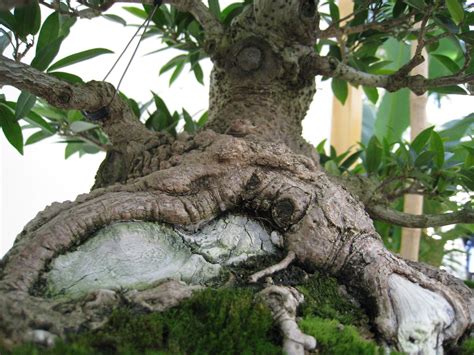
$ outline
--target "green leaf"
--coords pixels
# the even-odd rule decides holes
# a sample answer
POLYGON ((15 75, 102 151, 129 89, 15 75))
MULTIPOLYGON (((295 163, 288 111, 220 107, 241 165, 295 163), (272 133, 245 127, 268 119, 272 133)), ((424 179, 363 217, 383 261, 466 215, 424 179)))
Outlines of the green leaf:
POLYGON ((469 31, 462 33, 457 36, 462 39, 464 41, 472 45, 474 45, 474 31, 469 31))
POLYGON ((338 7, 334 2, 335 1, 330 1, 329 4, 330 15, 333 22, 338 22, 340 18, 339 8, 338 7))
POLYGON ((340 175, 340 171, 337 165, 333 160, 328 160, 330 161, 325 162, 324 167, 326 171, 332 175, 338 176, 340 175))
POLYGON ((38 52, 36 54, 34 58, 31 63, 31 66, 41 71, 45 70, 54 59, 58 53, 62 42, 65 37, 60 37, 50 42, 38 52))
POLYGON ((122 8, 132 14, 142 19, 146 19, 147 18, 147 14, 146 11, 136 7, 132 7, 126 6, 122 8))
POLYGON ((10 108, 3 104, 0 104, 0 124, 4 133, 6 138, 15 149, 23 156, 23 139, 22 130, 19 124, 10 108))
POLYGON ((446 4, 449 12, 454 22, 458 25, 463 21, 464 17, 464 11, 462 6, 459 0, 446 0, 446 4))
POLYGON ((197 125, 196 124, 193 120, 189 113, 188 113, 184 108, 182 112, 184 120, 185 121, 184 130, 189 133, 195 133, 197 129, 197 125))
POLYGON ((418 134, 411 144, 411 146, 415 152, 419 154, 421 152, 428 142, 430 140, 431 134, 434 128, 434 126, 427 128, 418 134))
POLYGON ((59 36, 60 28, 60 21, 58 12, 54 12, 49 16, 47 17, 43 24, 38 37, 36 48, 36 54, 37 54, 50 43, 59 36))
POLYGON ((20 119, 24 117, 28 114, 35 104, 36 102, 36 96, 26 91, 22 91, 18 98, 16 106, 15 115, 16 120, 20 119))
POLYGON ((365 160, 366 169, 369 174, 377 171, 382 161, 382 154, 383 150, 379 141, 374 135, 370 140, 366 150, 366 162, 365 160))
POLYGON ((114 52, 110 50, 103 48, 96 48, 84 51, 73 54, 62 59, 51 65, 48 69, 48 71, 51 71, 84 61, 105 54, 109 54, 114 52))
POLYGON ((465 89, 464 90, 461 86, 457 86, 455 85, 453 86, 440 87, 434 88, 430 88, 429 92, 434 92, 442 94, 451 94, 464 95, 468 95, 468 94, 465 89))
POLYGON ((343 104, 344 104, 348 96, 348 85, 346 81, 335 78, 333 78, 331 84, 332 90, 337 99, 343 104))
POLYGON ((172 75, 171 76, 169 82, 170 87, 172 84, 178 77, 182 71, 184 67, 185 63, 184 61, 180 63, 176 66, 176 67, 172 75))
POLYGON ((10 38, 11 34, 10 33, 1 31, 0 34, 0 56, 10 44, 10 38))
POLYGON ((78 133, 86 131, 97 128, 98 126, 92 123, 84 121, 73 121, 69 126, 69 127, 74 133, 78 133))
POLYGON ((11 31, 16 32, 16 28, 17 26, 16 21, 14 16, 11 12, 7 11, 0 11, 0 25, 2 25, 6 27, 11 30, 11 31))
POLYGON ((16 29, 15 33, 24 39, 28 34, 35 35, 39 31, 41 24, 41 11, 39 5, 37 1, 34 1, 29 4, 19 7, 15 8, 14 13, 16 24, 16 29))
POLYGON ((163 113, 164 113, 167 118, 171 118, 171 115, 165 103, 159 96, 154 93, 153 92, 153 97, 157 110, 163 113))
POLYGON ((372 87, 368 87, 364 86, 363 88, 364 92, 369 100, 371 102, 375 105, 377 103, 379 96, 377 88, 372 87))
POLYGON ((205 111, 198 120, 197 123, 197 124, 199 127, 203 127, 206 123, 208 120, 208 111, 205 111))
POLYGON ((436 152, 430 151, 426 151, 422 153, 415 159, 414 165, 417 167, 427 166, 431 164, 433 160, 433 159, 437 154, 436 152))
POLYGON ((410 120, 409 101, 409 90, 403 89, 394 93, 386 93, 383 97, 376 115, 375 128, 375 134, 380 139, 386 138, 390 144, 400 139, 404 131, 408 128, 410 120))
POLYGON ((65 159, 67 159, 73 155, 74 154, 80 152, 83 144, 81 143, 69 143, 66 145, 65 152, 65 159))
POLYGON ((443 165, 444 161, 444 145, 441 137, 436 131, 432 131, 431 134, 431 150, 435 152, 436 153, 435 162, 436 166, 440 169, 443 165))
POLYGON ((221 11, 220 10, 219 0, 208 0, 209 8, 210 12, 218 19, 221 11))
POLYGON ((413 7, 419 10, 423 10, 425 8, 425 4, 423 0, 404 0, 404 2, 413 7))
POLYGON ((162 74, 183 62, 187 60, 188 56, 186 55, 179 55, 169 60, 165 65, 164 64, 160 70, 159 74, 162 75, 162 74))
POLYGON ((127 24, 127 23, 122 17, 112 14, 103 14, 102 16, 107 19, 113 22, 119 23, 120 24, 124 26, 128 25, 127 24))
POLYGON ((453 74, 459 72, 460 68, 458 64, 450 58, 447 56, 439 54, 432 54, 432 56, 439 60, 445 68, 447 68, 451 74, 453 74))
POLYGON ((58 78, 75 84, 78 83, 84 83, 84 81, 78 76, 70 73, 62 72, 50 72, 49 74, 58 78))
POLYGON ((26 115, 23 119, 27 122, 37 127, 42 129, 42 130, 53 134, 57 131, 39 115, 33 111, 30 111, 27 116, 26 115))
POLYGON ((203 76, 204 76, 203 73, 202 69, 199 63, 197 63, 192 66, 192 69, 195 75, 196 79, 200 84, 204 85, 203 76))
POLYGON ((49 137, 53 136, 53 134, 49 132, 41 130, 39 131, 34 133, 26 140, 25 145, 30 145, 36 143, 49 137))

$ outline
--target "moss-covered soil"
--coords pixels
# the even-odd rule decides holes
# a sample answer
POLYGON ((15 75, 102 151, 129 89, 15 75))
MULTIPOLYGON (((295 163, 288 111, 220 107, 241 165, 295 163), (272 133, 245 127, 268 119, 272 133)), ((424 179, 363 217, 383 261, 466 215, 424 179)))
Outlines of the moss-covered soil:
MULTIPOLYGON (((66 340, 59 342, 51 349, 45 349, 29 344, 22 345, 10 352, 0 350, 0 354, 27 355, 81 355, 100 354, 147 355, 170 354, 282 354, 281 345, 281 336, 272 319, 269 309, 254 296, 258 288, 234 288, 208 289, 197 293, 190 299, 183 302, 180 306, 161 313, 146 314, 127 307, 115 310, 106 326, 100 330, 83 332, 79 334, 70 334, 66 340)), ((317 272, 297 287, 305 296, 305 301, 300 310, 300 325, 303 331, 315 337, 318 343, 315 353, 340 355, 351 354, 376 355, 384 353, 384 349, 373 340, 366 314, 341 288, 335 279, 322 273, 317 272)), ((457 350, 457 354, 474 354, 474 339, 466 340, 457 350)), ((290 274, 298 275, 300 281, 302 276, 293 269, 290 274)))

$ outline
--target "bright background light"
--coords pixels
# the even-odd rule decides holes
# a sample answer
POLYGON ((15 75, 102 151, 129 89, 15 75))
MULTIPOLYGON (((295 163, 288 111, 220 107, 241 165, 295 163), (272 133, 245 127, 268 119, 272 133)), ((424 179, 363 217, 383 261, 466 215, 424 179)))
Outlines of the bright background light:
MULTIPOLYGON (((67 160, 64 159, 64 145, 59 143, 57 136, 25 148, 24 157, 12 148, 0 132, 0 258, 7 252, 22 229, 36 214, 54 201, 73 200, 79 194, 88 192, 93 183, 95 174, 105 154, 87 155, 79 158, 77 154, 67 160)), ((211 68, 210 60, 202 64, 205 75, 205 86, 198 84, 193 73, 185 70, 174 84, 169 88, 169 72, 162 76, 158 75, 161 66, 178 53, 172 49, 156 55, 144 55, 162 46, 159 40, 151 38, 143 41, 135 59, 121 86, 121 90, 128 96, 142 102, 150 100, 152 90, 162 97, 172 111, 184 108, 192 115, 200 115, 208 106, 209 75, 211 68)), ((66 71, 79 75, 86 81, 102 79, 136 29, 132 27, 125 27, 102 18, 97 18, 90 20, 79 20, 72 28, 70 36, 64 41, 57 59, 84 50, 101 47, 113 50, 115 54, 106 55, 66 68, 66 71)), ((332 93, 328 82, 317 82, 318 92, 303 124, 303 136, 315 145, 329 136, 332 99, 332 93)), ((469 113, 469 104, 466 97, 456 97, 444 100, 441 110, 431 101, 428 116, 433 123, 438 123, 455 118, 459 118, 469 113)), ((131 53, 130 50, 120 64, 108 79, 112 84, 116 84, 131 53)), ((138 19, 128 14, 117 5, 109 13, 115 13, 126 19, 128 23, 139 23, 138 19)), ((10 99, 14 99, 18 91, 10 87, 5 87, 1 90, 10 99)), ((33 49, 23 62, 29 63, 32 59, 33 49)), ((231 1, 220 1, 222 6, 231 1)), ((43 11, 43 16, 47 16, 47 11, 43 11)))

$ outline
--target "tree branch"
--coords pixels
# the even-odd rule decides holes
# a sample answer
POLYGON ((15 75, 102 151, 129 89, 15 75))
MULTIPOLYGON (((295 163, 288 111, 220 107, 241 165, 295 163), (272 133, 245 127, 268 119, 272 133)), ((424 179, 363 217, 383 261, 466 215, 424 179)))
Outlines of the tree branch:
POLYGON ((419 228, 436 227, 459 223, 474 223, 474 210, 466 209, 454 212, 436 215, 431 214, 419 215, 415 215, 401 212, 385 206, 366 204, 366 210, 372 218, 400 226, 412 228, 419 228))
POLYGON ((72 84, 40 71, 25 64, 16 62, 0 55, 0 85, 10 85, 29 92, 44 99, 53 106, 60 108, 82 110, 93 112, 103 108, 107 109, 107 116, 98 122, 106 133, 114 146, 128 145, 132 142, 144 142, 156 134, 147 129, 134 115, 127 103, 122 100, 119 95, 115 95, 115 90, 112 85, 104 82, 91 82, 84 84, 72 84))
MULTIPOLYGON (((313 53, 312 58, 313 63, 309 65, 311 69, 309 70, 315 75, 322 75, 345 80, 355 85, 360 85, 383 88, 390 92, 393 92, 403 88, 408 88, 416 94, 421 95, 431 88, 468 83, 474 80, 474 73, 466 74, 461 71, 455 74, 431 79, 428 79, 420 75, 411 76, 409 75, 404 75, 405 68, 390 75, 380 75, 365 73, 339 61, 333 57, 323 57, 313 53)), ((410 67, 417 63, 423 62, 424 58, 420 56, 415 56, 411 62, 410 67)))

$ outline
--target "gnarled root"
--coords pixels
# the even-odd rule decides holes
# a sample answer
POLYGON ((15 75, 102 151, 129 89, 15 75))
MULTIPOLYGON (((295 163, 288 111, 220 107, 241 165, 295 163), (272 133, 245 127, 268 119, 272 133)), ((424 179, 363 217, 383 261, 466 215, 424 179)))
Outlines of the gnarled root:
POLYGON ((253 274, 248 278, 251 283, 255 283, 260 279, 265 276, 268 276, 273 274, 279 271, 286 269, 296 257, 296 254, 292 251, 290 251, 285 258, 278 263, 269 267, 259 271, 253 274))
POLYGON ((279 325, 283 335, 283 349, 286 354, 293 355, 304 355, 305 350, 313 350, 316 346, 316 340, 311 336, 304 334, 299 328, 296 322, 296 312, 298 305, 304 301, 304 296, 295 289, 291 287, 275 286, 273 285, 266 288, 258 294, 270 308, 273 316, 275 320, 279 325))

